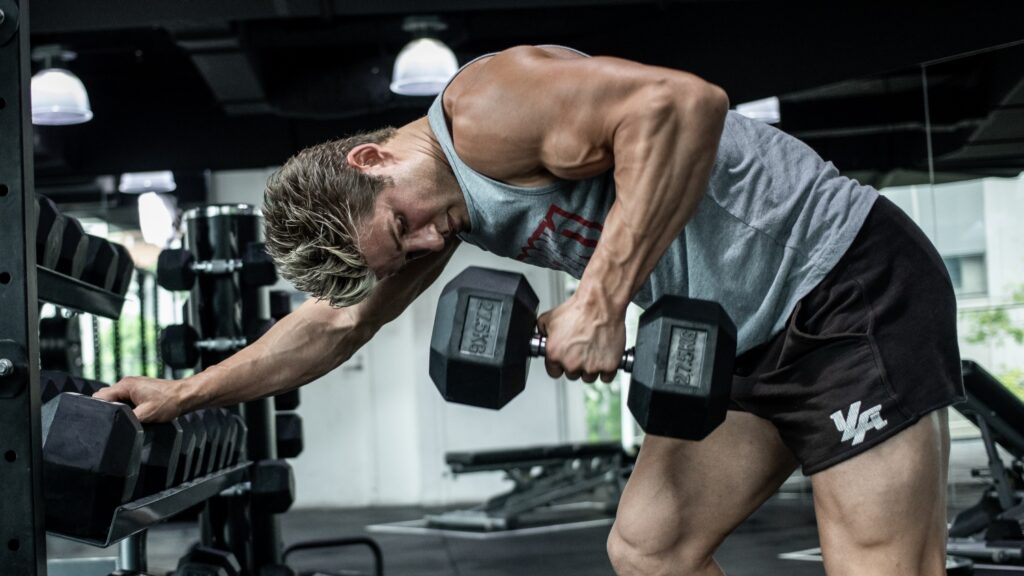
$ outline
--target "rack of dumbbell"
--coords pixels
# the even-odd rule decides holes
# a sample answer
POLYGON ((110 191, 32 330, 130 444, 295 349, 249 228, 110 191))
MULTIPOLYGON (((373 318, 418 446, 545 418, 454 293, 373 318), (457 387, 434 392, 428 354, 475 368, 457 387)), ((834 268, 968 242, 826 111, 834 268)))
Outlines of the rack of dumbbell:
MULTIPOLYGON (((207 500, 247 478, 243 448, 247 429, 242 419, 226 410, 200 410, 167 423, 141 425, 128 405, 93 399, 93 392, 108 384, 69 373, 72 366, 61 366, 65 370, 48 370, 67 362, 54 362, 46 343, 52 336, 40 339, 39 399, 41 404, 42 474, 46 530, 62 537, 102 547, 122 541, 122 574, 145 569, 145 558, 123 552, 140 549, 146 528, 207 500)), ((130 255, 123 246, 84 233, 78 220, 61 213, 51 200, 38 195, 35 202, 35 242, 40 301, 117 320, 135 269, 130 255)), ((53 319, 40 320, 40 334, 52 323, 53 319)))
MULTIPOLYGON (((277 274, 261 242, 262 224, 259 213, 249 205, 214 205, 192 209, 183 214, 184 247, 165 250, 158 256, 157 283, 167 290, 190 293, 182 315, 188 323, 165 326, 160 333, 160 351, 164 362, 174 371, 202 369, 222 361, 262 335, 275 321, 290 312, 290 296, 286 293, 269 292, 266 287, 277 282, 277 274)), ((226 409, 247 426, 248 434, 243 450, 244 458, 252 462, 248 481, 207 501, 200 518, 201 533, 200 546, 183 558, 178 570, 188 565, 194 574, 207 574, 196 567, 211 565, 210 574, 220 574, 215 569, 224 568, 226 574, 290 573, 283 565, 280 534, 276 515, 288 510, 294 498, 294 481, 291 466, 283 458, 293 458, 302 451, 302 421, 293 410, 298 407, 298 391, 272 399, 261 399, 226 409)))

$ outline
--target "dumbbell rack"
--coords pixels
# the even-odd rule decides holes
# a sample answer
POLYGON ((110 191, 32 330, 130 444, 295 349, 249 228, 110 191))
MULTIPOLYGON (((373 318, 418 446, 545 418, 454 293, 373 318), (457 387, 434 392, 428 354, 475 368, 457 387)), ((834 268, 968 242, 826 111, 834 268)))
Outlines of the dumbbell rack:
POLYGON ((117 294, 60 273, 37 264, 36 269, 38 288, 38 299, 62 307, 112 319, 117 319, 120 315, 124 302, 124 298, 117 294))
POLYGON ((122 504, 114 512, 108 533, 102 538, 83 538, 60 535, 64 538, 99 547, 106 547, 137 534, 154 525, 206 501, 227 489, 242 482, 247 478, 249 463, 244 462, 141 499, 122 504))
MULTIPOLYGON (((42 437, 39 368, 39 302, 48 302, 67 308, 113 319, 119 318, 124 297, 36 264, 34 166, 29 91, 30 84, 29 7, 25 0, 0 0, 0 486, 4 486, 0 503, 0 573, 24 576, 46 576, 46 538, 42 474, 42 437)), ((247 479, 249 464, 244 462, 116 508, 105 537, 80 541, 102 547, 126 539, 247 479)))

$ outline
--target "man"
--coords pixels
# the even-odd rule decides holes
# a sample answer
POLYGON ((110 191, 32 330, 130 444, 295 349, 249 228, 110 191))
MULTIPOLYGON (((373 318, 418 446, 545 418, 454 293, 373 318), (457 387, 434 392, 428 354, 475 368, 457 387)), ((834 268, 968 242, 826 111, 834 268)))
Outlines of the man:
POLYGON ((770 127, 731 113, 723 90, 689 74, 610 58, 589 58, 563 47, 518 47, 469 63, 453 80, 424 118, 403 126, 314 147, 294 157, 268 181, 264 207, 269 248, 285 277, 319 298, 307 302, 247 349, 187 380, 171 382, 129 377, 99 396, 132 402, 142 420, 162 420, 201 406, 230 404, 277 393, 311 381, 341 363, 399 313, 437 277, 461 238, 503 256, 567 271, 581 279, 575 295, 539 319, 548 340, 546 367, 552 377, 611 380, 623 349, 625 308, 630 301, 647 306, 666 292, 720 301, 738 325, 738 356, 731 409, 725 422, 701 443, 647 436, 607 544, 617 574, 721 574, 712 557, 716 547, 800 465, 811 478, 826 570, 831 574, 944 574, 945 489, 949 442, 945 407, 962 394, 955 334, 955 304, 948 277, 934 249, 912 223, 874 190, 845 178, 803 144, 770 127))

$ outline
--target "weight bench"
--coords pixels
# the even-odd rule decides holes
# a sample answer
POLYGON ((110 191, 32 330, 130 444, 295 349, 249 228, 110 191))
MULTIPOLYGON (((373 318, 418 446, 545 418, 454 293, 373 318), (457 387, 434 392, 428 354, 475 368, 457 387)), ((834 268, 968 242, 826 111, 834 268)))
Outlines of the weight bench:
MULTIPOLYGON (((513 529, 522 525, 524 515, 540 511, 552 512, 582 507, 610 515, 614 514, 623 488, 635 461, 635 454, 628 452, 617 442, 554 445, 482 452, 449 452, 445 460, 454 475, 490 471, 502 471, 514 485, 510 491, 495 496, 476 507, 426 516, 427 525, 434 527, 463 530, 496 531, 513 529)), ((562 523, 551 517, 546 523, 562 523)))
POLYGON ((977 504, 957 514, 949 528, 948 553, 992 562, 1021 564, 1024 560, 1024 535, 1021 530, 1021 522, 1024 518, 1024 494, 1020 490, 1024 485, 1024 403, 993 376, 974 361, 963 361, 962 366, 966 395, 966 401, 953 406, 980 429, 988 460, 987 467, 971 471, 975 477, 991 478, 991 482, 977 504), (1009 453, 1013 459, 1008 467, 998 453, 997 446, 1009 453))

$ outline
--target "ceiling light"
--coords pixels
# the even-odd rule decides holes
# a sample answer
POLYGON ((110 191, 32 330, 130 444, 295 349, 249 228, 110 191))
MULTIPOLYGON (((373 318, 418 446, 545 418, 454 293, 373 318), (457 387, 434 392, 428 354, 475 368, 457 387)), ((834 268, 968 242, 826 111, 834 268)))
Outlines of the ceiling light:
POLYGON ((34 75, 31 80, 32 123, 38 125, 70 125, 88 122, 93 116, 87 91, 80 79, 68 70, 53 66, 53 61, 64 62, 72 60, 76 57, 74 52, 63 50, 55 46, 44 46, 33 51, 32 58, 44 62, 44 69, 34 75))
POLYGON ((153 192, 147 192, 139 196, 138 203, 139 223, 144 242, 162 247, 166 247, 175 234, 176 202, 172 196, 160 194, 153 192))
POLYGON ((118 190, 123 193, 136 194, 148 192, 155 192, 164 193, 176 190, 176 183, 172 171, 153 171, 150 172, 125 173, 121 175, 118 190))
POLYGON ((778 97, 771 97, 739 104, 735 108, 736 112, 749 118, 771 124, 775 124, 781 121, 780 104, 778 97))
POLYGON ((403 29, 418 36, 401 50, 395 62, 390 88, 395 94, 414 96, 432 96, 438 94, 458 70, 458 62, 452 51, 443 42, 431 37, 427 37, 427 33, 435 33, 446 29, 446 25, 437 18, 419 17, 411 17, 404 20, 403 29))

